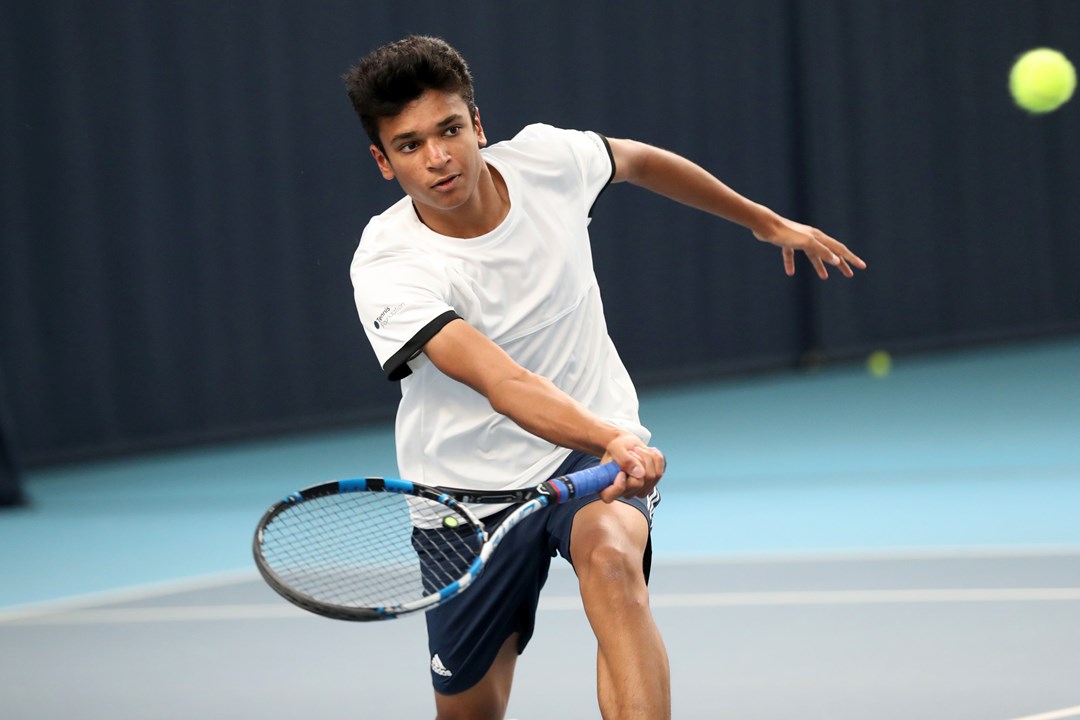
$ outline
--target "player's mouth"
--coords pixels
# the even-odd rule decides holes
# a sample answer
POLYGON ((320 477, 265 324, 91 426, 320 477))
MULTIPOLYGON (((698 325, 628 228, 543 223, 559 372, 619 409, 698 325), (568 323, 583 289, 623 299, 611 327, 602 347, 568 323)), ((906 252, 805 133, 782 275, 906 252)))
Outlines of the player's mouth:
POLYGON ((461 175, 457 173, 442 178, 431 186, 435 191, 446 192, 452 190, 456 185, 461 175))

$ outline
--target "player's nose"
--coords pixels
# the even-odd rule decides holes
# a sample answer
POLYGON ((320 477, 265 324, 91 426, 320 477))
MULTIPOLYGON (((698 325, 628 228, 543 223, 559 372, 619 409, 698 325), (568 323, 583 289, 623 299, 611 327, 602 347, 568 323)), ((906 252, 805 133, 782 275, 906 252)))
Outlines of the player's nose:
POLYGON ((432 142, 427 144, 427 159, 430 167, 444 167, 450 160, 450 156, 446 148, 442 143, 436 142, 432 142))

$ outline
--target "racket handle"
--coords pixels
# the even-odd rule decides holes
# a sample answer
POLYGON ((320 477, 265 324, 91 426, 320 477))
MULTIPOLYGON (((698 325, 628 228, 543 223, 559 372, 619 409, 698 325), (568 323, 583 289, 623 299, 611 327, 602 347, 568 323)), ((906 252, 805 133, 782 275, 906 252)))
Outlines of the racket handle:
POLYGON ((576 497, 581 497, 597 493, 610 486, 621 470, 615 461, 604 464, 551 479, 541 484, 540 489, 558 505, 576 497))

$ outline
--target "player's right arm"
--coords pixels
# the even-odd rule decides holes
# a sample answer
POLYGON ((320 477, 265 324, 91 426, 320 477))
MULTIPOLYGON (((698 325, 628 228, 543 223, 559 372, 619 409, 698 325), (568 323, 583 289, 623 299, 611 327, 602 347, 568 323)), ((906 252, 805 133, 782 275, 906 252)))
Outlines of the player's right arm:
POLYGON ((648 495, 663 474, 664 460, 659 451, 648 447, 636 436, 601 420, 547 379, 520 366, 500 347, 464 320, 456 319, 446 324, 424 347, 424 353, 441 372, 485 396, 495 411, 511 419, 525 430, 554 444, 616 461, 624 472, 613 486, 600 494, 608 502, 622 495, 648 495))
POLYGON ((708 212, 751 229, 756 239, 782 247, 785 272, 790 276, 795 273, 794 255, 796 251, 804 253, 822 279, 828 278, 826 264, 836 266, 844 276, 850 277, 854 274, 852 268, 865 269, 866 263, 843 244, 818 229, 783 217, 770 209, 739 194, 700 166, 684 157, 663 149, 633 140, 608 138, 615 167, 613 182, 628 182, 694 208, 708 212))

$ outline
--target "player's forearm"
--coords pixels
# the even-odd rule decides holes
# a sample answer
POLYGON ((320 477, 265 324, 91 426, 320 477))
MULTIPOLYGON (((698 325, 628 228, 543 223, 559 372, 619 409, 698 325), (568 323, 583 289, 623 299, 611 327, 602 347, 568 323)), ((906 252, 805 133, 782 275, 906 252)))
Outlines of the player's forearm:
POLYGON ((548 380, 533 373, 524 371, 515 377, 504 379, 490 389, 487 396, 493 409, 511 419, 525 430, 554 444, 598 456, 604 455, 610 442, 624 432, 602 421, 548 380))
POLYGON ((631 152, 627 153, 625 173, 621 179, 684 204, 729 220, 760 234, 768 235, 772 225, 779 222, 779 218, 772 210, 741 195, 700 166, 686 158, 665 150, 633 141, 622 141, 630 144, 631 152))

